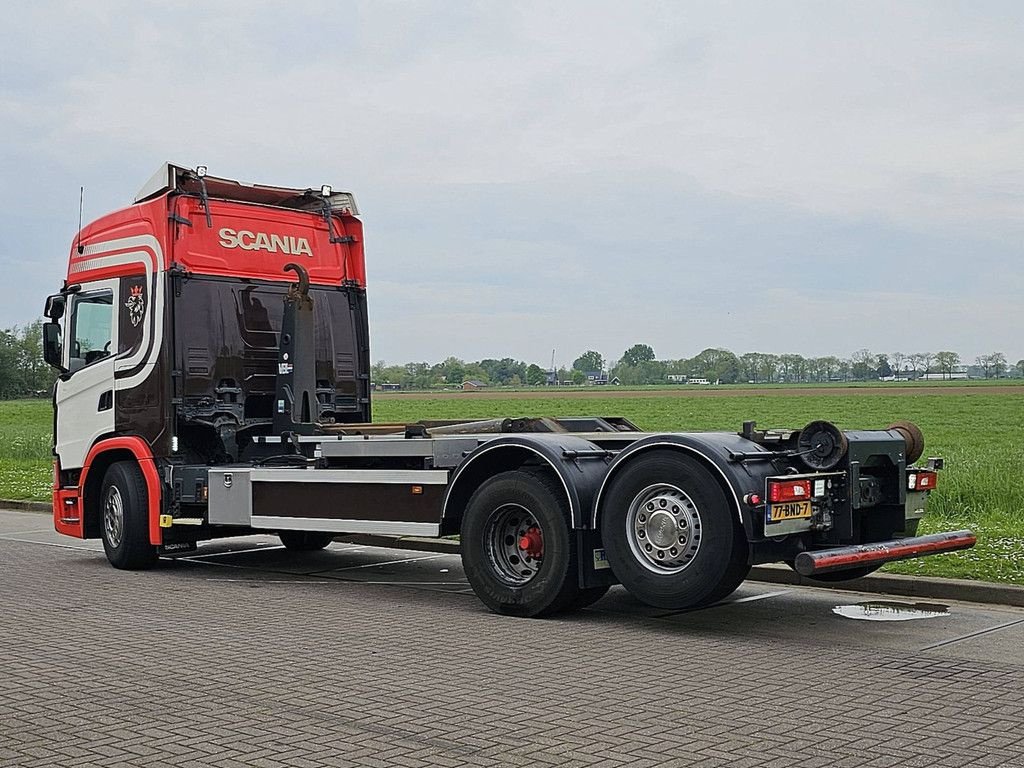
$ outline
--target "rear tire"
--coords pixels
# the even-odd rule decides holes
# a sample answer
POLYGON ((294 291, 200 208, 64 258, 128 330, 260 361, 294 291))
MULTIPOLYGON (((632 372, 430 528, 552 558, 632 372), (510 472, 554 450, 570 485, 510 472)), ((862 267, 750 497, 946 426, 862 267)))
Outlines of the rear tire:
POLYGON ((301 552, 319 551, 325 548, 334 540, 335 534, 326 532, 296 531, 279 531, 278 536, 285 547, 290 551, 301 552))
POLYGON ((734 535, 733 550, 728 570, 720 583, 700 605, 709 605, 719 602, 733 593, 743 582, 749 574, 751 567, 749 560, 749 545, 742 525, 734 524, 734 535))
POLYGON ((100 500, 101 536, 106 557, 113 566, 120 569, 138 570, 151 568, 158 560, 157 548, 151 544, 149 539, 148 494, 145 482, 140 469, 134 461, 120 461, 112 464, 108 469, 103 480, 100 500))
MULTIPOLYGON (((568 523, 569 513, 562 488, 547 474, 518 470, 498 474, 484 482, 471 497, 464 514, 461 529, 462 562, 469 583, 481 601, 498 614, 526 617, 542 617, 574 608, 574 601, 582 600, 573 539, 568 523), (532 535, 539 541, 539 558, 520 548, 519 541, 532 535)), ((599 598, 590 592, 586 598, 599 598)))
POLYGON ((601 511, 601 533, 608 559, 615 574, 630 593, 643 602, 659 608, 680 610, 715 602, 733 591, 745 577, 747 568, 747 549, 737 545, 739 535, 733 511, 723 490, 713 475, 697 461, 686 455, 672 451, 660 450, 636 456, 623 467, 610 483, 601 511))
POLYGON ((597 587, 585 588, 580 589, 576 597, 571 600, 561 611, 567 613, 587 608, 605 596, 609 590, 611 586, 601 586, 597 587))

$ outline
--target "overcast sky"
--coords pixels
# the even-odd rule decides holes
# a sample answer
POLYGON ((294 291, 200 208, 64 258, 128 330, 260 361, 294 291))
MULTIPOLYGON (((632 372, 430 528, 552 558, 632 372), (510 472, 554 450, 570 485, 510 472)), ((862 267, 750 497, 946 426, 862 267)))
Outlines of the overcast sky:
POLYGON ((32 320, 61 281, 77 222, 79 185, 86 186, 86 219, 126 204, 162 161, 208 165, 211 174, 271 184, 349 188, 356 192, 365 220, 373 357, 391 362, 503 356, 565 364, 590 347, 615 360, 632 343, 650 343, 659 358, 690 357, 705 347, 811 355, 952 349, 971 362, 979 354, 1002 350, 1012 362, 1024 356, 1024 8, 1021 3, 577 3, 111 2, 3 4, 0 56, 0 328, 32 320))

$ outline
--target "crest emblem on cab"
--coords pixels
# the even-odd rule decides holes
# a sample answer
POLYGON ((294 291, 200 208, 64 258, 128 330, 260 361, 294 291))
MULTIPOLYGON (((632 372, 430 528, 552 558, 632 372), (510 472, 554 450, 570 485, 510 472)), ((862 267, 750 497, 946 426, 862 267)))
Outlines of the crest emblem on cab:
POLYGON ((141 323, 144 316, 145 306, 145 302, 143 288, 141 285, 131 286, 130 292, 125 303, 126 308, 128 309, 130 321, 133 327, 137 327, 141 323))

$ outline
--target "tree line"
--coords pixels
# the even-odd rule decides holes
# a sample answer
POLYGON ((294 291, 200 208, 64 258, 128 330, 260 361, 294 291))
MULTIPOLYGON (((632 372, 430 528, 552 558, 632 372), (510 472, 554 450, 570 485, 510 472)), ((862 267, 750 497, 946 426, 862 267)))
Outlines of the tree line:
POLYGON ((46 396, 50 394, 56 375, 55 371, 43 360, 42 349, 42 321, 38 320, 32 324, 0 330, 0 399, 9 399, 34 396, 46 396))
MULTIPOLYGON (((527 386, 561 383, 579 384, 604 376, 625 385, 661 384, 684 377, 722 383, 808 383, 832 381, 862 381, 880 378, 915 379, 926 375, 952 378, 965 364, 958 353, 950 351, 911 353, 875 353, 863 348, 846 357, 806 357, 796 354, 776 354, 749 352, 737 355, 725 348, 707 348, 691 358, 658 360, 651 345, 635 343, 613 362, 594 350, 586 350, 574 360, 571 367, 550 368, 508 357, 468 362, 453 356, 437 363, 420 362, 392 365, 380 360, 372 366, 372 381, 416 389, 461 385, 466 381, 477 381, 484 385, 527 386)), ((0 330, 0 399, 49 395, 56 373, 44 362, 42 354, 42 320, 27 325, 0 330)), ((1024 358, 1010 366, 1004 353, 996 352, 976 357, 970 369, 983 378, 1001 378, 1008 375, 1024 377, 1024 358)))
POLYGON ((966 364, 958 353, 951 351, 874 353, 867 349, 858 350, 848 357, 805 357, 801 355, 749 352, 738 355, 725 348, 707 348, 691 358, 658 360, 651 345, 635 343, 617 361, 611 361, 595 350, 587 350, 577 357, 570 368, 563 367, 553 370, 512 358, 486 359, 470 363, 454 356, 433 364, 427 362, 392 365, 380 360, 373 365, 372 378, 375 383, 397 385, 403 388, 424 389, 441 386, 461 385, 466 381, 477 381, 485 385, 528 386, 556 383, 582 384, 595 378, 615 380, 624 385, 662 384, 673 380, 702 379, 723 384, 748 383, 813 383, 833 381, 863 381, 881 379, 912 380, 925 376, 951 379, 961 376, 964 366, 978 377, 1001 378, 1010 375, 1024 377, 1024 358, 1011 367, 1004 353, 996 352, 976 357, 973 366, 966 364))

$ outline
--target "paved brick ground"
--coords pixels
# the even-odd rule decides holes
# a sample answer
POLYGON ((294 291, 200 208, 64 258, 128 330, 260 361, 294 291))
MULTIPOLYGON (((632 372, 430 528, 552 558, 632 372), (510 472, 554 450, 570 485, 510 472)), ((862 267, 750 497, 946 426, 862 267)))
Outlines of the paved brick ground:
MULTIPOLYGON (((280 549, 237 556, 234 568, 179 561, 147 573, 116 572, 94 551, 26 543, 40 536, 0 537, 0 766, 164 766, 241 767, 536 765, 733 766, 757 768, 901 766, 1024 766, 1024 658, 1014 650, 988 661, 957 657, 956 644, 928 650, 925 635, 911 637, 920 650, 894 650, 909 629, 841 624, 851 643, 818 633, 829 621, 815 611, 767 610, 771 598, 712 609, 749 617, 734 628, 699 613, 668 616, 637 609, 620 593, 573 618, 541 621, 507 619, 487 613, 440 559, 418 565, 406 575, 427 588, 386 586, 366 582, 400 578, 404 565, 365 569, 361 553, 324 553, 298 569, 280 549), (295 570, 327 570, 306 577, 295 570), (362 581, 339 581, 355 573, 362 581)), ((1024 613, 977 616, 977 627, 1013 623, 1024 613)), ((798 592, 791 606, 816 603, 798 592)))

